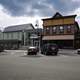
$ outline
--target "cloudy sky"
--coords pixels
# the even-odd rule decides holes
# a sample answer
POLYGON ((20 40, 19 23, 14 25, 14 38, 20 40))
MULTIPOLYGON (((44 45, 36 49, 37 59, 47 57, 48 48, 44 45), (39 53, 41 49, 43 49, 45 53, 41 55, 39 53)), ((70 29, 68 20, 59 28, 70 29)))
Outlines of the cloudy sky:
POLYGON ((76 19, 80 25, 80 19, 79 21, 80 17, 80 0, 0 0, 0 27, 1 29, 7 26, 12 25, 18 24, 33 23, 31 24, 35 25, 37 19, 38 20, 41 27, 42 23, 41 19, 45 17, 49 17, 53 16, 56 12, 60 12, 62 15, 75 14, 77 15, 76 19))

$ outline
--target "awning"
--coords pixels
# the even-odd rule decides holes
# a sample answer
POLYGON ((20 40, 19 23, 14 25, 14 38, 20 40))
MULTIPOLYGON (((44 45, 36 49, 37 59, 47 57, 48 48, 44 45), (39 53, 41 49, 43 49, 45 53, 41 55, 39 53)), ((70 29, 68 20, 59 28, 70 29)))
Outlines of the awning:
POLYGON ((54 36, 43 36, 42 40, 73 40, 74 39, 74 35, 58 35, 54 36))
POLYGON ((31 34, 30 39, 38 39, 39 37, 39 36, 35 34, 31 34))
POLYGON ((38 39, 38 37, 36 36, 31 36, 30 39, 38 39))

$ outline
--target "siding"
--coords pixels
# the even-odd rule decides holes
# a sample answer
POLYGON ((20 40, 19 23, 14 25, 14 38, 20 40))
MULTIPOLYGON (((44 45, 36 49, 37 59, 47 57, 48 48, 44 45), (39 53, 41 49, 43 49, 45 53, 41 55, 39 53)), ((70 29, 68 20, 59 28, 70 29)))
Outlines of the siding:
POLYGON ((2 39, 1 37, 0 39, 8 40, 13 39, 22 40, 22 32, 6 32, 8 33, 4 33, 0 34, 2 35, 2 39))
POLYGON ((47 20, 43 21, 43 26, 47 26, 58 25, 63 25, 70 24, 74 24, 75 19, 73 18, 67 18, 63 19, 59 19, 47 20))

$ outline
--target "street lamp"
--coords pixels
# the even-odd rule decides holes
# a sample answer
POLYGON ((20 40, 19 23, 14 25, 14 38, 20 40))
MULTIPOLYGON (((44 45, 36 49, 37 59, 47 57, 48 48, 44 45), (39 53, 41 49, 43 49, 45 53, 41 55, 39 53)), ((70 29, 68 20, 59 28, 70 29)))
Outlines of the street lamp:
POLYGON ((35 25, 37 28, 37 30, 36 30, 39 41, 39 54, 41 52, 40 47, 40 36, 41 38, 40 33, 38 29, 39 29, 38 19, 36 22, 36 25, 35 25))

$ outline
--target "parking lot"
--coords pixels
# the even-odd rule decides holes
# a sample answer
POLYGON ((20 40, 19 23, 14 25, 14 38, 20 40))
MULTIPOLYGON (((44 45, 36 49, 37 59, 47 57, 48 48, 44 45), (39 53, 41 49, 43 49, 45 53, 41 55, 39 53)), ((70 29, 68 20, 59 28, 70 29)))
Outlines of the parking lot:
POLYGON ((58 56, 46 56, 39 54, 35 56, 28 56, 26 55, 27 51, 25 50, 26 51, 22 50, 6 50, 0 54, 0 80, 80 80, 80 55, 77 55, 75 50, 60 50, 58 56))

